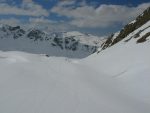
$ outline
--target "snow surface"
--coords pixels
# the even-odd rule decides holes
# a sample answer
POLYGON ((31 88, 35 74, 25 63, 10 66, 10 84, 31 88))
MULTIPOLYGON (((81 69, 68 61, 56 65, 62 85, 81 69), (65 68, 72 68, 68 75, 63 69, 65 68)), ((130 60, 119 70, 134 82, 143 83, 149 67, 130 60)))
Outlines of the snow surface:
POLYGON ((134 42, 125 44, 122 47, 121 43, 98 54, 99 55, 95 54, 83 60, 74 60, 65 58, 51 57, 46 57, 42 55, 29 54, 20 52, 0 52, 0 109, 0 113, 149 113, 150 111, 150 81, 149 83, 150 77, 150 54, 149 52, 150 46, 149 42, 141 44, 133 44, 134 42))
MULTIPOLYGON (((147 41, 143 43, 137 44, 136 41, 138 39, 133 38, 128 42, 124 41, 130 37, 125 37, 127 38, 111 47, 99 53, 95 53, 87 58, 79 60, 75 59, 62 58, 54 57, 47 57, 44 55, 39 55, 13 51, 9 52, 0 51, 0 113, 150 113, 150 69, 150 45, 149 36, 147 41)), ((150 31, 146 29, 139 38, 145 33, 150 31)), ((143 29, 147 25, 143 25, 139 30, 143 29)), ((134 35, 138 30, 131 34, 134 35)))

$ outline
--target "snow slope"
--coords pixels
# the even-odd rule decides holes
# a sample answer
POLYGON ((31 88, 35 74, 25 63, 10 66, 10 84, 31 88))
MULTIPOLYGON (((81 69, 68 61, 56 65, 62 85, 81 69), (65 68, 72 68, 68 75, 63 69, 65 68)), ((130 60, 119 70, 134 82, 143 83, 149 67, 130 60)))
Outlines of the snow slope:
MULTIPOLYGON (((117 80, 119 90, 130 97, 144 104, 142 105, 145 106, 150 106, 150 81, 149 83, 150 77, 150 51, 149 53, 150 47, 150 36, 147 37, 146 41, 141 43, 137 43, 137 40, 144 36, 146 34, 150 32, 150 21, 145 24, 133 32, 129 34, 126 38, 121 41, 113 46, 99 53, 90 56, 82 62, 86 65, 92 65, 92 69, 93 68, 99 72, 103 73, 110 76, 116 80, 117 80), (140 30, 140 32, 139 37, 134 38, 135 34, 139 33, 140 30), (127 41, 125 41, 129 39, 131 40, 127 41)), ((143 113, 147 113, 150 112, 150 111, 146 111, 143 113)))
POLYGON ((149 113, 150 111, 150 81, 149 83, 150 77, 150 52, 149 54, 150 46, 149 36, 146 41, 142 43, 135 43, 140 38, 146 33, 150 31, 149 28, 141 32, 140 37, 136 38, 132 38, 127 43, 126 41, 131 35, 135 35, 140 30, 145 28, 149 23, 147 23, 131 34, 123 40, 111 47, 104 50, 99 53, 96 53, 84 59, 79 60, 75 59, 71 59, 58 57, 47 57, 44 55, 39 55, 13 51, 11 52, 0 52, 0 112, 3 113, 149 113))
POLYGON ((150 100, 148 86, 150 85, 148 81, 149 79, 148 75, 150 75, 148 66, 145 64, 141 71, 139 70, 142 74, 136 75, 136 68, 132 68, 126 73, 120 77, 113 77, 98 70, 101 68, 100 64, 102 64, 98 58, 94 65, 89 61, 88 64, 83 61, 67 59, 66 58, 46 57, 42 55, 37 55, 18 52, 0 52, 0 93, 0 112, 4 113, 50 113, 48 112, 57 113, 97 113, 101 112, 106 113, 139 113, 143 112, 148 113, 150 112, 149 104, 150 106, 150 100), (130 87, 130 85, 136 86, 140 85, 140 87, 130 87), (131 93, 130 89, 134 89, 131 93), (131 97, 133 93, 135 97, 131 97), (99 69, 96 68, 98 65, 99 69), (145 87, 145 89, 142 88, 145 87))

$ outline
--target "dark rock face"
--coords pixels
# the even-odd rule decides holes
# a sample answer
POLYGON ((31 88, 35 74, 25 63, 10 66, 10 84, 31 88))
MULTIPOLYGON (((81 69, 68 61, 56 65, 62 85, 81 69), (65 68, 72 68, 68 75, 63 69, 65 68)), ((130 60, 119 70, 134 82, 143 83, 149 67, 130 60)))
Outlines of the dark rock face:
POLYGON ((59 46, 62 50, 63 48, 63 44, 62 46, 63 42, 63 39, 61 38, 55 37, 53 40, 56 46, 59 46))
POLYGON ((9 30, 11 31, 15 31, 21 28, 20 27, 20 26, 13 27, 9 26, 9 30))
POLYGON ((110 46, 111 43, 112 45, 113 39, 114 34, 110 35, 112 36, 109 36, 107 40, 101 45, 102 49, 103 50, 110 46))
POLYGON ((150 36, 150 32, 147 33, 139 39, 138 38, 137 43, 142 43, 146 41, 148 39, 146 38, 150 36))
POLYGON ((32 39, 35 41, 39 40, 42 41, 43 41, 45 37, 45 33, 39 30, 34 29, 36 30, 32 30, 27 34, 27 38, 32 39))
POLYGON ((10 35, 15 39, 16 39, 24 35, 25 33, 25 31, 24 30, 20 28, 20 26, 13 27, 11 26, 5 25, 0 28, 1 33, 2 31, 4 35, 1 35, 1 38, 5 38, 10 37, 10 35))

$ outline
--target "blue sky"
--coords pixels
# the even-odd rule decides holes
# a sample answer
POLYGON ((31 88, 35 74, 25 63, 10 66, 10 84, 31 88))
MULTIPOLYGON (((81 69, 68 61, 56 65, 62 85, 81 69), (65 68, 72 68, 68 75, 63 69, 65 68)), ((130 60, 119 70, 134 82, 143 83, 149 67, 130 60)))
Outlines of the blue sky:
POLYGON ((129 22, 135 19, 135 17, 142 13, 146 8, 150 6, 150 4, 149 0, 0 0, 0 23, 3 24, 9 24, 15 26, 19 24, 20 25, 26 28, 36 27, 43 30, 50 31, 54 30, 59 31, 78 31, 86 33, 89 33, 101 36, 110 34, 117 31, 129 22))

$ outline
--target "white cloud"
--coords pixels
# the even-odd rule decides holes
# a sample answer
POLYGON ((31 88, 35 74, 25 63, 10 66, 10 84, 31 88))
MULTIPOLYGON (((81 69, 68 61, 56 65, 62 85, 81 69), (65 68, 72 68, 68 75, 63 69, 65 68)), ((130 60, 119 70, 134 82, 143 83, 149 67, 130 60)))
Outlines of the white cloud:
POLYGON ((41 29, 45 31, 49 31, 47 32, 52 31, 68 31, 69 28, 70 30, 70 25, 66 24, 68 23, 63 22, 59 22, 47 19, 43 17, 39 17, 41 18, 29 18, 29 22, 27 26, 30 28, 34 28, 33 27, 41 29))
POLYGON ((23 0, 23 2, 27 2, 30 3, 34 1, 32 0, 23 0))
MULTIPOLYGON (((56 6, 51 9, 51 12, 56 13, 60 15, 65 16, 73 19, 72 20, 71 22, 70 20, 70 24, 80 27, 94 27, 92 28, 99 27, 108 27, 115 24, 116 23, 123 23, 121 24, 127 23, 133 19, 141 13, 148 7, 150 6, 150 3, 147 3, 141 4, 136 7, 130 7, 122 5, 105 5, 105 4, 98 6, 100 7, 94 8, 93 6, 89 6, 86 4, 79 7, 74 8, 70 7, 64 7, 67 2, 67 1, 60 3, 56 6)), ((69 2, 70 4, 70 1, 69 2)))
POLYGON ((4 24, 14 26, 21 25, 22 24, 21 21, 15 18, 10 18, 8 19, 0 19, 0 24, 4 24))
POLYGON ((32 23, 38 23, 36 24, 40 23, 45 24, 51 24, 56 22, 48 19, 43 18, 45 17, 41 17, 39 18, 29 18, 29 22, 32 23))
POLYGON ((18 6, 10 5, 6 3, 0 3, 0 14, 7 15, 11 14, 13 15, 32 16, 49 16, 49 12, 40 5, 33 2, 31 1, 33 0, 26 0, 26 1, 24 0, 21 5, 22 6, 18 6))
POLYGON ((58 22, 47 19, 43 18, 45 17, 34 18, 30 17, 32 18, 29 18, 29 20, 25 22, 23 22, 23 20, 15 18, 0 19, 0 24, 14 26, 18 26, 18 25, 22 27, 22 28, 27 30, 33 28, 40 29, 47 32, 56 31, 67 31, 72 28, 72 27, 67 24, 63 22, 59 22, 58 24, 58 22))

